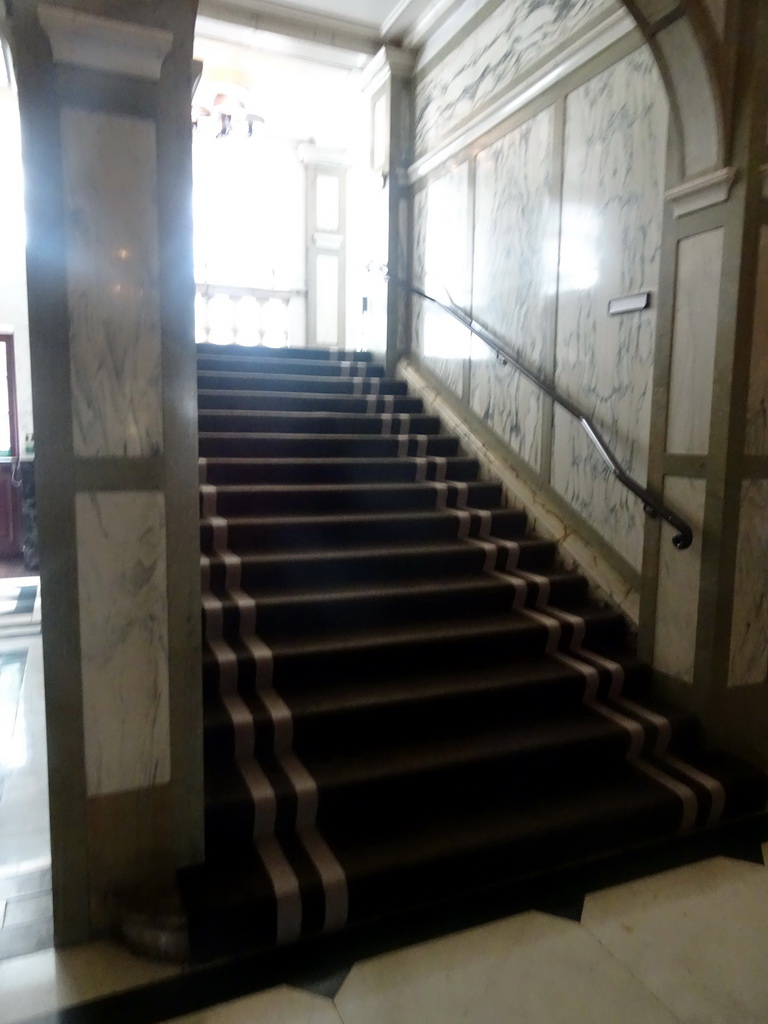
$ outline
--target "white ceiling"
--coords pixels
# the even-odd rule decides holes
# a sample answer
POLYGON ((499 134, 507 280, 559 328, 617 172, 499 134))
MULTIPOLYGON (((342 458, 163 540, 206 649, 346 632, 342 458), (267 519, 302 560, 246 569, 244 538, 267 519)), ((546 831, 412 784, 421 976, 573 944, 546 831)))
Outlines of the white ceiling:
POLYGON ((418 45, 419 37, 438 21, 461 4, 464 0, 297 0, 200 0, 199 16, 207 22, 215 20, 252 31, 277 33, 372 54, 383 42, 406 42, 410 45, 418 45))

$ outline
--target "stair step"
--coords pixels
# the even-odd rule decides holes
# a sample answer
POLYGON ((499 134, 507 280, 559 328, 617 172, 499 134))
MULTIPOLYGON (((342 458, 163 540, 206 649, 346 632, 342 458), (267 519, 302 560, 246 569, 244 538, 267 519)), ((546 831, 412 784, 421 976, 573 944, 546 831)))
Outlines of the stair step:
MULTIPOLYGON (((484 571, 486 554, 480 546, 461 541, 446 542, 423 542, 410 545, 368 545, 356 548, 327 548, 289 551, 259 555, 245 555, 240 562, 238 582, 241 588, 251 594, 265 593, 275 589, 300 587, 309 588, 328 581, 338 584, 369 581, 382 582, 426 577, 436 579, 462 572, 478 573, 484 571)), ((220 556, 203 557, 201 564, 204 576, 203 589, 223 593, 227 588, 227 564, 220 556)), ((550 574, 553 589, 570 588, 570 579, 584 580, 575 573, 550 574)))
POLYGON ((543 558, 553 555, 556 546, 550 542, 527 543, 522 536, 527 520, 525 513, 507 509, 489 511, 463 512, 452 510, 381 514, 365 514, 259 517, 232 517, 225 521, 225 528, 217 532, 212 524, 205 519, 200 523, 202 552, 211 552, 222 546, 232 552, 251 553, 282 549, 300 549, 316 548, 320 545, 355 546, 371 542, 385 544, 459 539, 461 530, 468 520, 468 536, 477 537, 486 527, 491 536, 512 539, 522 551, 536 549, 543 558))
POLYGON ((201 343, 196 346, 197 355, 233 355, 239 357, 246 355, 253 355, 259 358, 271 359, 302 359, 310 361, 348 361, 352 359, 361 362, 370 362, 374 358, 370 352, 364 351, 307 347, 277 347, 258 345, 201 343))
POLYGON ((289 434, 202 432, 199 436, 199 453, 201 457, 220 456, 277 458, 283 457, 350 457, 439 456, 450 457, 458 454, 458 441, 455 437, 430 435, 418 436, 398 436, 323 434, 289 434))
POLYGON ((206 797, 206 864, 179 875, 192 928, 193 955, 222 955, 310 935, 492 886, 526 879, 713 822, 722 797, 707 771, 723 781, 726 817, 757 813, 768 799, 768 779, 740 761, 702 752, 697 719, 652 697, 650 669, 632 653, 623 615, 590 599, 586 578, 557 565, 557 544, 526 535, 526 514, 504 507, 501 486, 481 479, 478 461, 459 455, 459 443, 376 362, 355 353, 205 347, 199 350, 200 528, 203 601, 203 739, 206 797))
POLYGON ((249 388, 255 391, 287 392, 294 393, 298 390, 306 394, 386 395, 403 396, 407 395, 407 385, 403 380, 380 377, 369 377, 347 378, 328 376, 318 376, 273 372, 277 367, 268 367, 264 372, 252 372, 199 368, 197 375, 199 386, 206 390, 241 390, 249 388))
POLYGON ((225 389, 201 389, 198 393, 198 409, 203 410, 255 410, 281 412, 327 412, 353 414, 403 414, 414 415, 423 413, 423 403, 421 399, 392 395, 314 394, 263 390, 265 391, 225 389))
MULTIPOLYGON (((552 711, 570 711, 582 706, 587 690, 587 678, 571 664, 554 656, 545 655, 486 666, 480 674, 474 666, 458 668, 450 666, 441 671, 368 676, 362 685, 359 679, 344 681, 326 679, 320 686, 282 690, 280 695, 290 712, 292 725, 292 748, 301 759, 312 753, 357 751, 435 736, 455 736, 485 727, 488 722, 520 723, 552 711)), ((210 694, 205 707, 205 756, 233 759, 232 719, 217 694, 210 694)), ((271 716, 256 691, 243 691, 254 718, 255 749, 266 752, 275 751, 275 737, 271 716)), ((625 678, 620 695, 632 698, 645 697, 650 677, 646 667, 621 651, 621 668, 625 678)), ((595 697, 605 702, 616 687, 612 676, 605 668, 600 674, 595 697)), ((664 709, 666 717, 678 718, 677 713, 664 709)))
MULTIPOLYGON (((630 750, 630 735, 624 728, 589 708, 579 707, 567 712, 513 724, 491 725, 462 736, 424 737, 411 742, 340 755, 308 756, 301 761, 316 786, 316 817, 311 823, 322 829, 338 827, 354 820, 357 835, 418 824, 425 814, 441 816, 452 810, 459 817, 467 807, 494 803, 525 792, 530 798, 563 782, 609 774, 624 762, 630 750)), ((275 759, 262 759, 260 765, 274 793, 274 817, 255 811, 250 791, 230 760, 224 769, 208 768, 207 780, 206 848, 213 857, 260 834, 283 833, 296 825, 296 797, 287 766, 275 759)))
POLYGON ((374 460, 355 458, 315 458, 257 459, 217 458, 201 459, 201 482, 215 485, 252 483, 269 484, 346 484, 360 482, 414 482, 421 478, 433 480, 438 479, 467 482, 476 480, 479 467, 478 460, 457 456, 449 458, 432 457, 424 459, 408 458, 382 458, 374 460))
MULTIPOLYGON (((435 579, 461 572, 482 572, 486 566, 486 550, 472 542, 454 541, 426 541, 409 544, 379 545, 373 544, 362 547, 291 549, 260 554, 244 554, 239 560, 236 578, 228 584, 227 561, 215 553, 201 557, 203 589, 224 593, 229 586, 237 586, 249 593, 263 593, 273 588, 300 587, 310 588, 329 580, 335 583, 398 580, 428 577, 435 579)), ((548 603, 564 608, 585 602, 587 593, 587 582, 581 574, 547 568, 541 572, 549 587, 548 603)), ((522 572, 542 542, 530 538, 524 538, 518 563, 522 572)), ((541 587, 531 580, 528 587, 536 604, 540 599, 541 587)), ((499 552, 499 564, 506 559, 506 553, 499 552)))
POLYGON ((502 497, 500 486, 493 484, 475 483, 456 485, 452 483, 426 482, 397 484, 384 483, 328 485, 324 484, 288 485, 226 485, 208 488, 201 501, 206 515, 228 516, 289 514, 334 514, 435 509, 443 507, 487 509, 500 506, 502 497))
POLYGON ((384 376, 384 369, 381 365, 367 361, 312 360, 305 358, 293 358, 278 356, 267 356, 257 353, 245 355, 230 353, 198 354, 197 364, 198 370, 224 372, 250 373, 267 372, 285 375, 307 375, 345 378, 366 377, 380 378, 384 376))
POLYGON ((440 430, 440 422, 437 417, 424 414, 409 415, 326 412, 276 412, 269 410, 230 410, 204 409, 199 412, 199 427, 202 432, 237 433, 268 433, 342 435, 362 435, 369 434, 391 436, 437 434, 440 430))
MULTIPOLYGON (((480 573, 437 579, 398 581, 390 584, 341 586, 330 579, 321 590, 283 590, 279 593, 256 594, 255 602, 257 628, 260 636, 331 629, 340 624, 349 633, 358 630, 409 622, 416 618, 422 623, 438 621, 448 616, 464 613, 467 620, 511 610, 517 591, 509 579, 480 573)), ((211 596, 211 610, 205 613, 204 622, 215 623, 226 639, 237 638, 241 633, 242 618, 239 606, 233 598, 211 596)))
MULTIPOLYGON (((226 638, 249 637, 253 626, 245 627, 244 622, 255 622, 259 635, 272 629, 315 630, 338 623, 349 631, 377 623, 389 625, 417 617, 423 622, 462 612, 468 619, 523 606, 534 607, 539 597, 539 588, 510 576, 485 573, 482 565, 470 566, 462 571, 454 560, 441 573, 418 576, 412 563, 407 562, 407 573, 395 570, 388 581, 373 571, 352 580, 349 560, 343 560, 347 574, 329 572, 329 562, 324 562, 325 576, 316 570, 316 584, 296 573, 296 585, 287 585, 284 575, 271 585, 258 574, 252 584, 245 583, 239 601, 223 588, 204 593, 204 624, 210 622, 210 637, 222 635, 226 638), (244 597, 249 599, 247 608, 243 609, 244 597)), ((577 574, 562 573, 546 578, 547 591, 551 592, 548 608, 576 608, 586 606, 587 581, 577 574)))
MULTIPOLYGON (((299 636, 263 630, 258 634, 271 653, 269 660, 272 679, 276 686, 299 687, 328 678, 366 678, 377 672, 390 673, 397 669, 410 671, 435 671, 449 667, 476 665, 478 672, 500 660, 538 655, 546 652, 553 631, 546 623, 526 612, 509 612, 476 619, 443 618, 436 622, 418 622, 351 631, 339 628, 318 633, 306 632, 299 636)), ((591 608, 573 610, 584 622, 584 647, 596 650, 618 646, 625 638, 625 622, 615 610, 591 608)), ((249 688, 260 682, 254 651, 242 637, 227 641, 236 658, 235 673, 239 684, 249 688)), ((203 658, 205 691, 218 693, 221 671, 212 649, 206 643, 203 658)), ((567 652, 573 637, 573 627, 566 622, 557 633, 557 648, 567 652)))
MULTIPOLYGON (((281 839, 281 849, 300 879, 302 896, 301 935, 319 934, 323 930, 325 902, 320 878, 301 868, 319 838, 332 849, 346 880, 349 924, 355 924, 451 900, 515 882, 522 898, 535 878, 556 876, 558 870, 675 837, 680 826, 681 804, 673 792, 631 764, 623 764, 599 781, 578 779, 554 792, 534 796, 510 794, 499 798, 497 805, 465 809, 463 814, 427 815, 401 829, 381 830, 374 843, 367 834, 357 835, 349 826, 322 830, 302 829, 294 836, 281 839)), ((277 920, 273 885, 257 850, 244 855, 239 864, 229 857, 224 865, 215 862, 181 871, 179 881, 190 919, 192 955, 196 960, 274 944, 277 920)), ((767 796, 764 775, 733 759, 697 760, 697 766, 722 778, 727 793, 726 818, 738 817, 742 808, 759 806, 767 796)), ((701 802, 699 819, 703 825, 706 806, 701 802)))

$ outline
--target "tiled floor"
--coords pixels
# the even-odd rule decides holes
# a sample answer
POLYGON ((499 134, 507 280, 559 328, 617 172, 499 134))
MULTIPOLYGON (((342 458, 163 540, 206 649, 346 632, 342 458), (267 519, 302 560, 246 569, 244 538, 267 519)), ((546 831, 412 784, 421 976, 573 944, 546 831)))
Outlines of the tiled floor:
MULTIPOLYGON (((363 960, 311 990, 281 985, 217 1003, 232 979, 232 969, 216 967, 190 972, 141 960, 106 942, 60 952, 46 951, 0 962, 0 1024, 22 1020, 148 1024, 173 1019, 179 1024, 485 1024, 764 1024, 768 1021, 768 869, 761 864, 719 857, 590 894, 586 897, 581 923, 538 912, 528 912, 363 960)), ((249 964, 242 964, 240 984, 258 986, 249 964)))
POLYGON ((52 921, 47 769, 39 589, 37 576, 19 579, 0 579, 0 959, 44 948, 52 944, 52 921))

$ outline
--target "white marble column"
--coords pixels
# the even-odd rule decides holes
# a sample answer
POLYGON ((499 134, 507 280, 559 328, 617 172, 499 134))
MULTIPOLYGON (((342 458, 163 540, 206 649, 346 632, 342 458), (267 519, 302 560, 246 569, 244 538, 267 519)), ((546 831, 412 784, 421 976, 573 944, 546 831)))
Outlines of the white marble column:
POLYGON ((54 0, 49 4, 21 5, 9 21, 18 79, 27 176, 32 373, 35 407, 45 665, 48 717, 55 922, 59 942, 81 939, 109 928, 119 893, 124 887, 202 856, 202 802, 200 746, 199 555, 196 536, 194 344, 192 322, 190 75, 195 0, 171 0, 156 12, 145 4, 114 6, 115 17, 103 17, 103 5, 84 0, 76 7, 54 0))

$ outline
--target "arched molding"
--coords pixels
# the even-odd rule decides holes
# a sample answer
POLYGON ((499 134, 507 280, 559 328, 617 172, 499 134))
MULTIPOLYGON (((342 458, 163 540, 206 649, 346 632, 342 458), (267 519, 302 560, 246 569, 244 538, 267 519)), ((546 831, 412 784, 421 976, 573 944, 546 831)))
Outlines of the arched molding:
POLYGON ((675 196, 682 190, 690 209, 698 201, 690 196, 700 195, 700 206, 706 206, 727 198, 733 174, 727 172, 730 155, 730 110, 731 82, 724 47, 719 30, 724 24, 724 17, 716 24, 712 12, 725 14, 725 3, 714 4, 714 0, 621 0, 640 26, 653 51, 666 85, 677 138, 677 181, 671 182, 675 196))

